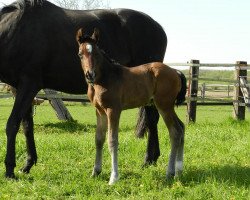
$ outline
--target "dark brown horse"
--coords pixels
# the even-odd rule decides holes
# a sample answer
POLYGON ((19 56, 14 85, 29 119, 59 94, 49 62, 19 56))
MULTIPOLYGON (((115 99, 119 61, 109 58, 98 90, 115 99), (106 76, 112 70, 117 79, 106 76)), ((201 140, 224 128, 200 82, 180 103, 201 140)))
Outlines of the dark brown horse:
POLYGON ((97 45, 99 37, 99 32, 96 28, 91 37, 84 35, 84 30, 80 29, 77 33, 76 38, 79 44, 79 56, 81 60, 82 68, 88 84, 88 90, 87 94, 89 99, 96 108, 97 121, 96 138, 96 158, 92 176, 96 176, 102 171, 102 152, 107 128, 108 130, 108 144, 112 160, 112 169, 109 184, 114 184, 118 179, 118 160, 117 156, 118 144, 118 139, 119 119, 122 110, 143 106, 153 101, 164 120, 169 132, 171 143, 171 151, 168 165, 167 176, 173 176, 182 172, 183 166, 184 130, 184 125, 177 116, 174 109, 175 102, 181 103, 185 100, 186 88, 186 78, 176 71, 160 62, 154 62, 137 66, 132 68, 128 68, 113 62, 101 51, 97 45))
MULTIPOLYGON (((15 177, 14 172, 14 167, 16 166, 15 155, 15 147, 16 135, 22 122, 27 143, 27 162, 21 171, 28 173, 33 165, 37 160, 37 156, 34 139, 33 128, 33 121, 31 105, 34 98, 39 90, 46 88, 53 89, 69 93, 74 93, 79 94, 86 93, 87 85, 82 75, 80 62, 77 56, 78 46, 75 40, 75 33, 81 27, 86 28, 86 33, 94 27, 98 27, 102 32, 99 43, 100 47, 106 51, 109 55, 124 65, 132 67, 144 63, 154 61, 162 61, 164 57, 167 41, 166 34, 160 25, 150 17, 140 12, 126 9, 117 9, 82 11, 76 11, 63 9, 45 0, 19 0, 10 5, 3 7, 0 11, 0 80, 18 89, 13 109, 7 123, 6 131, 7 137, 7 152, 5 161, 6 169, 6 177, 15 177)), ((157 130, 158 113, 151 107, 146 107, 144 111, 141 119, 145 119, 149 132, 147 152, 145 159, 145 163, 153 162, 157 160, 159 153, 157 130)))

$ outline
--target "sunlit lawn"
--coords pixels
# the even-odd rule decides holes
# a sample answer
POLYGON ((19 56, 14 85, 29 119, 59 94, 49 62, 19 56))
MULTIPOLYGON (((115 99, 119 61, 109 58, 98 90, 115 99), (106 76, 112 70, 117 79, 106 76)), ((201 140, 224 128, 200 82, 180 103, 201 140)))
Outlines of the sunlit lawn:
MULTIPOLYGON (((249 154, 250 148, 250 114, 247 113, 246 122, 236 122, 231 118, 232 112, 232 106, 208 106, 198 107, 197 118, 197 124, 186 125, 185 150, 185 167, 183 176, 178 179, 170 181, 165 178, 169 149, 169 140, 167 130, 161 119, 159 125, 159 133, 161 152, 157 165, 142 169, 141 165, 143 161, 146 147, 147 139, 137 139, 134 135, 136 120, 137 109, 124 111, 121 118, 119 141, 119 160, 120 180, 115 186, 108 186, 110 172, 110 156, 108 151, 107 144, 105 144, 103 170, 102 174, 97 178, 90 177, 94 161, 95 148, 94 139, 95 126, 96 122, 94 107, 75 103, 66 104, 76 122, 62 122, 58 120, 54 112, 48 103, 38 106, 34 117, 35 127, 35 137, 38 155, 38 164, 32 168, 30 175, 19 174, 18 170, 24 164, 26 156, 25 141, 22 132, 18 133, 16 144, 16 154, 17 166, 15 171, 19 179, 17 182, 4 179, 4 160, 6 149, 5 125, 13 103, 12 99, 0 99, 0 159, 1 163, 0 168, 0 199, 250 199, 250 158, 249 154)), ((186 107, 182 106, 176 109, 179 116, 185 123, 186 107)))

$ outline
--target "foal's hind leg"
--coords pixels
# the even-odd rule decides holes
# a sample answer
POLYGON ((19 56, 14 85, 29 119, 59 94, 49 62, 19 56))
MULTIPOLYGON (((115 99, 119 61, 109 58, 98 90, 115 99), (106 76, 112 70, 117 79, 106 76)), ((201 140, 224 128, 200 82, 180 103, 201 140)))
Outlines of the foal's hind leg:
POLYGON ((34 138, 33 125, 33 118, 32 107, 30 107, 27 113, 23 119, 22 122, 24 134, 26 138, 27 156, 27 160, 25 165, 21 170, 21 172, 28 173, 33 165, 36 164, 37 160, 37 156, 35 144, 34 138))
POLYGON ((183 125, 178 118, 173 108, 171 110, 163 112, 161 110, 161 114, 164 120, 164 121, 168 128, 170 137, 171 146, 171 150, 169 158, 167 173, 167 177, 172 177, 176 175, 176 171, 178 174, 182 171, 183 167, 183 158, 184 138, 184 130, 183 125), (176 169, 177 171, 174 170, 176 169))
POLYGON ((103 145, 105 141, 106 132, 107 128, 107 117, 105 113, 103 113, 96 111, 97 119, 97 125, 95 139, 96 149, 96 153, 95 164, 93 169, 92 176, 97 176, 101 173, 102 169, 102 163, 103 149, 103 145))
POLYGON ((183 133, 183 137, 181 137, 181 139, 179 147, 177 151, 176 164, 175 171, 176 169, 176 175, 178 176, 179 174, 180 176, 183 170, 183 165, 184 149, 184 141, 185 127, 182 121, 177 117, 179 124, 181 128, 181 130, 183 133))

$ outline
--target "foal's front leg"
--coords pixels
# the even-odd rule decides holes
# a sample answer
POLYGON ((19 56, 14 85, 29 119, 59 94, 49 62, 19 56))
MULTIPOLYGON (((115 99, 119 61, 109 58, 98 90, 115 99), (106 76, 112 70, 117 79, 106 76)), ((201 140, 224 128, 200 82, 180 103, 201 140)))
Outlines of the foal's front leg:
POLYGON ((105 141, 105 139, 107 128, 107 117, 105 113, 99 112, 97 109, 96 113, 97 119, 97 125, 95 138, 96 150, 96 154, 95 163, 92 174, 93 178, 94 176, 98 176, 101 173, 102 169, 102 163, 103 149, 103 145, 105 141))
POLYGON ((119 179, 118 168, 118 135, 119 121, 121 110, 115 109, 109 109, 107 110, 108 122, 108 143, 109 149, 111 156, 112 162, 111 177, 110 175, 109 185, 111 185, 115 183, 119 179))

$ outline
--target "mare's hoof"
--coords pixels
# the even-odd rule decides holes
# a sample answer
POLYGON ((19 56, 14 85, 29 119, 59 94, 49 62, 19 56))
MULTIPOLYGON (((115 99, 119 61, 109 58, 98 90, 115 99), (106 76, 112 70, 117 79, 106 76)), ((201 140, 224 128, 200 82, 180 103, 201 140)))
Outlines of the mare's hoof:
POLYGON ((32 163, 32 165, 26 164, 27 165, 23 165, 25 166, 19 170, 19 172, 27 174, 29 173, 31 168, 33 165, 32 163))
POLYGON ((142 164, 142 168, 146 168, 150 166, 157 166, 157 162, 155 161, 146 161, 142 164))
POLYGON ((144 163, 142 166, 145 167, 149 167, 147 166, 154 165, 154 167, 157 163, 158 158, 160 155, 160 153, 153 155, 150 156, 148 155, 145 156, 144 163))
POLYGON ((24 167, 20 169, 19 172, 22 173, 28 174, 30 171, 30 167, 24 167))
POLYGON ((14 173, 6 173, 5 176, 5 178, 12 180, 17 180, 17 178, 14 173))

